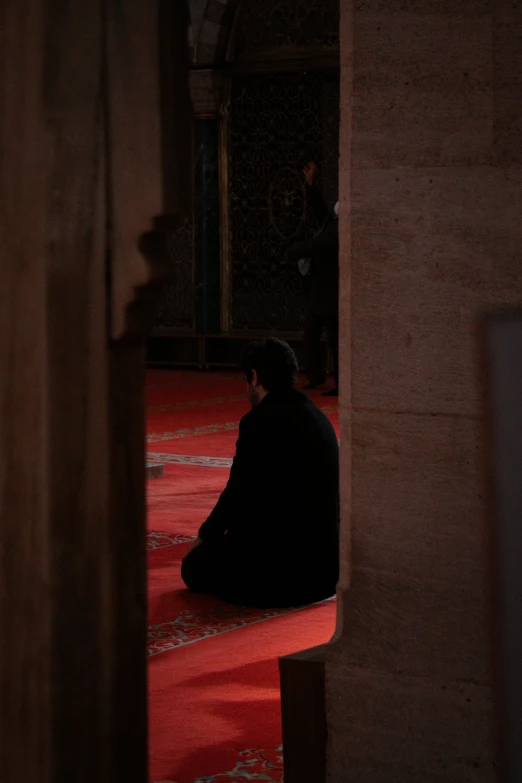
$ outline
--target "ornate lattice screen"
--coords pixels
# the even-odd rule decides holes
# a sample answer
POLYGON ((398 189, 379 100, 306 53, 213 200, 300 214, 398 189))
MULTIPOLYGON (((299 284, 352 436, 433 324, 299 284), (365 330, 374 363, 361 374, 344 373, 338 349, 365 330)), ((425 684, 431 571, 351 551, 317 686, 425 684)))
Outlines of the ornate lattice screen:
POLYGON ((153 329, 162 330, 193 329, 194 317, 193 249, 194 243, 192 222, 187 222, 183 229, 169 240, 169 252, 175 271, 172 277, 172 283, 163 289, 157 310, 153 329))
POLYGON ((303 164, 314 159, 320 168, 324 196, 332 209, 337 198, 339 105, 339 76, 328 72, 290 73, 284 74, 234 75, 229 113, 229 182, 228 205, 229 216, 230 320, 232 329, 279 330, 298 330, 302 328, 303 306, 302 281, 295 266, 285 261, 285 251, 291 243, 310 235, 316 228, 306 209, 303 164))

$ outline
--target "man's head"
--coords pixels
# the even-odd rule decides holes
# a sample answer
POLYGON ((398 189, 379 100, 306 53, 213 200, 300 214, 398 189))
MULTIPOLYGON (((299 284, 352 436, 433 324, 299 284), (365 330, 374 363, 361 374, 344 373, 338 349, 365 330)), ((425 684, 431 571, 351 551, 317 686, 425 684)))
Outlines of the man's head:
POLYGON ((298 374, 298 364, 294 352, 286 342, 273 338, 267 338, 252 342, 248 346, 240 365, 248 384, 248 396, 253 408, 270 392, 277 392, 291 390, 296 385, 298 374))

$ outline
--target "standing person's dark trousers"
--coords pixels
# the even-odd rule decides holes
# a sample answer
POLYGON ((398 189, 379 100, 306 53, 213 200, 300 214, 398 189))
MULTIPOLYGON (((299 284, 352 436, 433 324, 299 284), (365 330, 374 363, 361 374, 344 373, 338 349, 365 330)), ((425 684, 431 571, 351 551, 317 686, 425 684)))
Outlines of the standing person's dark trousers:
MULTIPOLYGON (((320 359, 320 346, 319 342, 323 329, 326 328, 328 343, 332 353, 336 390, 338 386, 338 303, 339 269, 338 220, 333 215, 330 221, 326 220, 322 232, 313 239, 295 244, 288 251, 289 260, 297 263, 301 258, 311 258, 310 273, 305 279, 307 298, 307 313, 304 330, 307 359, 307 375, 312 383, 324 376, 324 367, 320 359)), ((328 210, 318 189, 313 185, 308 187, 308 202, 319 220, 328 216, 328 210)))
POLYGON ((303 328, 305 363, 305 370, 308 380, 312 387, 322 385, 326 379, 326 365, 324 345, 321 341, 324 328, 324 324, 321 318, 310 310, 310 300, 311 292, 310 275, 302 276, 302 281, 304 297, 306 304, 306 313, 303 328))
POLYGON ((336 312, 325 317, 325 323, 328 345, 329 345, 332 357, 334 382, 334 389, 338 391, 339 385, 339 326, 338 313, 336 312))
POLYGON ((319 385, 325 380, 325 364, 323 348, 321 341, 322 333, 326 331, 327 342, 331 352, 335 385, 338 389, 338 318, 336 313, 330 314, 318 313, 308 308, 305 319, 304 328, 304 334, 306 369, 307 376, 310 381, 319 385))
POLYGON ((304 325, 304 338, 305 360, 306 374, 310 383, 314 386, 323 384, 326 379, 326 369, 324 345, 321 341, 324 328, 324 319, 319 315, 313 312, 307 307, 304 325))
POLYGON ((273 607, 296 606, 319 601, 334 595, 338 576, 338 520, 339 506, 338 443, 333 427, 324 414, 300 391, 272 391, 242 419, 229 481, 216 506, 199 531, 200 544, 187 555, 182 566, 182 576, 188 588, 194 591, 212 594, 232 603, 256 607, 273 607))

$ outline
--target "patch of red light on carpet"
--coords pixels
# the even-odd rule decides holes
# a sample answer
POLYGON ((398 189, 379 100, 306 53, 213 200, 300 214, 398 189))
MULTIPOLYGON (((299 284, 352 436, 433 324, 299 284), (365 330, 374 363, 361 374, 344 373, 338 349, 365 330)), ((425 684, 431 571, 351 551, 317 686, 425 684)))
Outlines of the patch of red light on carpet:
MULTIPOLYGON (((249 408, 241 396, 245 384, 240 374, 158 371, 149 371, 147 396, 149 441, 146 446, 148 453, 177 455, 174 463, 165 462, 165 476, 147 482, 148 497, 149 627, 149 770, 151 783, 231 783, 248 781, 283 781, 278 668, 278 657, 327 642, 333 634, 335 623, 335 601, 330 601, 303 609, 264 611, 233 607, 209 596, 196 596, 185 590, 180 577, 181 560, 190 540, 215 504, 228 478, 229 471, 222 461, 233 456, 239 420, 249 408), (180 455, 196 458, 196 464, 178 464, 180 455)), ((335 402, 315 392, 309 396, 325 410, 338 432, 338 416, 335 402)))

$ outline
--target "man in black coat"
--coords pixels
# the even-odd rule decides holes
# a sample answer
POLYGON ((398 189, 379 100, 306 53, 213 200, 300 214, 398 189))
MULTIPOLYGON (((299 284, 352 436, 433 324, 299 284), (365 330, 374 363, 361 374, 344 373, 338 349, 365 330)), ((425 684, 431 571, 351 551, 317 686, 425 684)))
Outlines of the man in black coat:
POLYGON ((286 342, 270 338, 250 343, 241 366, 246 378, 252 410, 243 417, 240 423, 236 452, 227 485, 210 515, 200 528, 198 538, 188 550, 182 565, 182 577, 188 588, 194 591, 212 594, 232 603, 263 608, 305 605, 334 595, 338 578, 339 547, 338 542, 339 495, 338 443, 333 427, 325 415, 301 392, 295 389, 298 372, 296 356, 286 342))
POLYGON ((289 260, 303 264, 302 260, 308 260, 308 265, 301 269, 302 273, 306 271, 304 280, 307 299, 307 312, 304 327, 304 335, 309 383, 305 388, 316 388, 325 382, 325 367, 321 364, 320 341, 323 329, 326 329, 328 343, 332 354, 335 386, 324 396, 338 396, 338 332, 339 254, 337 205, 333 212, 329 210, 316 183, 318 171, 315 163, 311 162, 305 166, 304 171, 307 188, 307 198, 309 209, 314 213, 320 229, 314 238, 293 245, 288 251, 289 260))

